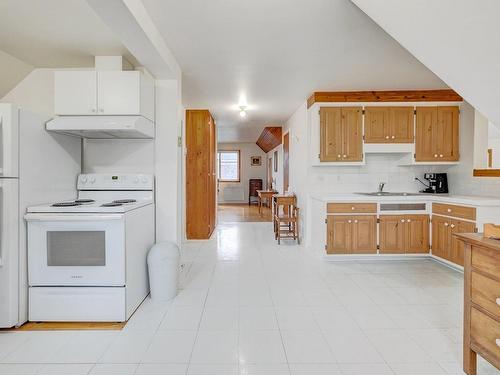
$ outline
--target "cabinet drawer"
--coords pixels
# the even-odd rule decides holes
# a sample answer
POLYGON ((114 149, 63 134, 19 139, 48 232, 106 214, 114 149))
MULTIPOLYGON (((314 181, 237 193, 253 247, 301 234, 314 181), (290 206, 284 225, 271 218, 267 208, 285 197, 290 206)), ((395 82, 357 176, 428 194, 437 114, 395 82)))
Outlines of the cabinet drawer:
POLYGON ((499 318, 500 320, 500 282, 498 282, 473 271, 472 273, 471 292, 471 297, 473 302, 499 318))
POLYGON ((472 249, 472 260, 471 258, 472 267, 477 269, 484 273, 488 274, 494 277, 498 277, 500 274, 500 253, 497 251, 476 246, 473 246, 472 249))
POLYGON ((463 206, 437 203, 433 203, 432 208, 433 213, 471 220, 476 220, 476 208, 472 207, 463 206))
POLYGON ((471 309, 471 319, 470 326, 471 342, 480 349, 484 349, 485 350, 496 358, 500 358, 500 323, 481 312, 473 307, 471 309))
POLYGON ((327 213, 377 213, 377 203, 327 203, 327 213))

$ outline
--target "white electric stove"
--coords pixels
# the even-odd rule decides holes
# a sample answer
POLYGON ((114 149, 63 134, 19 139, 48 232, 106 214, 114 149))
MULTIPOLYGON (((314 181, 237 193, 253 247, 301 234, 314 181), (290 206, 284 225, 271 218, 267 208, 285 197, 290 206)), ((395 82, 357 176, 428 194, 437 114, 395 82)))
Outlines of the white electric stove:
POLYGON ((126 321, 148 293, 146 257, 148 250, 155 243, 154 194, 154 179, 152 175, 122 174, 83 174, 78 177, 77 187, 78 191, 77 199, 29 207, 25 217, 28 223, 28 270, 29 292, 29 321, 126 321))

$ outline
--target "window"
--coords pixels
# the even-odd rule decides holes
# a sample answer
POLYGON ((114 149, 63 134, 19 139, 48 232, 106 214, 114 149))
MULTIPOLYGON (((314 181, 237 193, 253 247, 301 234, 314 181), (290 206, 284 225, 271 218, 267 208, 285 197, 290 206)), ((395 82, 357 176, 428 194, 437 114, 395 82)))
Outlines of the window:
POLYGON ((240 182, 240 153, 239 149, 234 151, 218 151, 218 177, 219 181, 226 182, 240 182))

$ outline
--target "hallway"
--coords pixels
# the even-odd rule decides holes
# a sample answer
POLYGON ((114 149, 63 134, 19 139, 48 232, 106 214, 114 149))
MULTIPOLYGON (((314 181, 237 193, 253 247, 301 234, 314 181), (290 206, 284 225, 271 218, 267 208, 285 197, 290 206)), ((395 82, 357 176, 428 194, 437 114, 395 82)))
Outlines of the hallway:
MULTIPOLYGON (((0 374, 23 374, 160 375, 244 375, 461 375, 462 275, 431 261, 391 262, 387 261, 327 263, 302 247, 286 241, 279 247, 273 240, 272 229, 268 223, 238 223, 218 226, 211 241, 194 241, 184 245, 185 276, 182 290, 172 303, 155 303, 147 299, 122 331, 8 332, 0 334, 0 374)), ((496 370, 481 360, 479 374, 496 374, 496 370)))
POLYGON ((272 222, 272 213, 270 208, 265 205, 262 206, 260 214, 258 205, 255 204, 249 205, 245 203, 241 204, 234 204, 226 203, 217 205, 218 224, 225 224, 239 222, 272 222))

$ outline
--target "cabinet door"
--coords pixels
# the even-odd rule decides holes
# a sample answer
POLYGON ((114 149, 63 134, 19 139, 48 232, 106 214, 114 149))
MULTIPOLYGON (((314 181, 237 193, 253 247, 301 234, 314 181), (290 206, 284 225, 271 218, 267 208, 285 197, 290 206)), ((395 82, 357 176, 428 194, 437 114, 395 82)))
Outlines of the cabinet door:
POLYGON ((320 110, 320 161, 325 162, 338 161, 342 159, 342 115, 341 108, 335 107, 322 107, 320 110))
POLYGON ((448 106, 446 107, 437 107, 437 117, 436 134, 435 138, 437 139, 436 150, 439 161, 459 161, 459 111, 457 106, 448 106))
POLYGON ((450 235, 450 219, 443 217, 434 215, 432 218, 432 254, 441 258, 446 259, 450 259, 450 245, 449 241, 450 235))
POLYGON ((414 139, 414 107, 390 107, 390 128, 389 135, 392 142, 397 143, 413 143, 414 139))
POLYGON ((389 254, 404 253, 405 242, 404 239, 405 217, 401 215, 381 215, 380 218, 379 233, 380 253, 385 254, 389 254))
POLYGON ((406 215, 405 218, 406 223, 405 224, 405 247, 406 253, 429 253, 429 215, 406 215))
MULTIPOLYGON (((462 266, 464 265, 464 246, 463 242, 459 240, 452 236, 451 241, 450 257, 450 261, 462 266)), ((476 228, 476 224, 472 222, 469 222, 457 220, 453 220, 450 226, 451 228, 451 234, 460 233, 471 233, 475 232, 476 228)))
POLYGON ((352 253, 364 254, 375 253, 377 252, 377 244, 376 229, 377 221, 375 215, 366 215, 362 216, 353 216, 352 219, 353 220, 352 227, 352 245, 352 253))
POLYGON ((435 131, 437 122, 437 107, 417 107, 416 112, 416 124, 415 153, 415 161, 438 161, 437 142, 435 131))
POLYGON ((342 110, 342 128, 343 148, 342 157, 343 161, 363 161, 362 146, 362 107, 344 107, 342 110))
POLYGON ((327 218, 327 254, 346 254, 352 252, 351 245, 351 232, 353 223, 353 219, 349 216, 335 215, 329 215, 327 218))
POLYGON ((387 143, 391 142, 390 135, 390 116, 389 107, 365 107, 364 128, 364 137, 365 143, 387 143))
POLYGON ((100 71, 97 76, 98 88, 98 113, 106 115, 140 115, 140 71, 100 71))
POLYGON ((54 92, 55 96, 54 101, 55 106, 54 110, 56 115, 89 115, 96 114, 97 110, 97 75, 96 71, 56 71, 54 78, 54 92))

